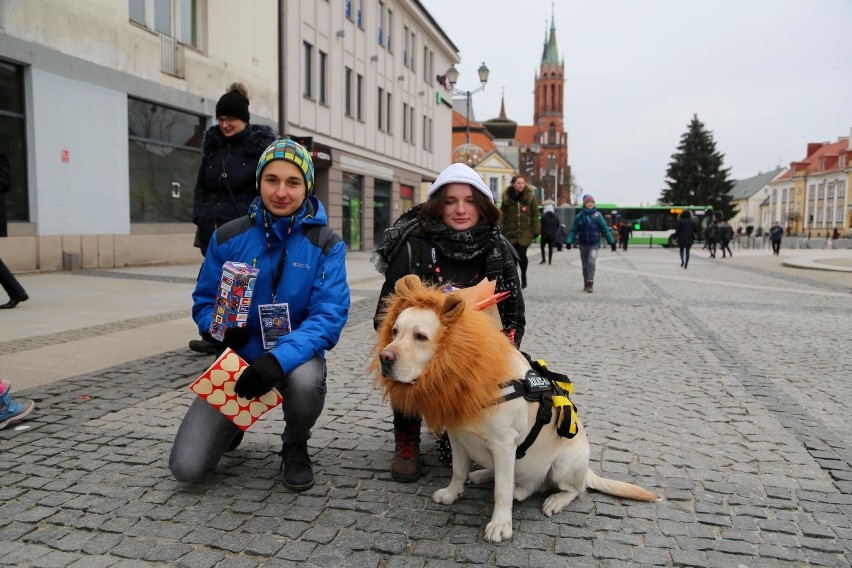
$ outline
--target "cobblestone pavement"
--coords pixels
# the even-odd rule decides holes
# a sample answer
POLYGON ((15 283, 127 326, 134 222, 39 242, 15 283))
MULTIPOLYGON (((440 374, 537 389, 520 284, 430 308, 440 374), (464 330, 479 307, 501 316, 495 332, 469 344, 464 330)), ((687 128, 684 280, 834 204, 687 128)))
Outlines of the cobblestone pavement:
POLYGON ((849 566, 852 547, 852 348, 852 276, 771 267, 765 253, 712 261, 696 250, 688 270, 680 269, 675 251, 637 249, 622 253, 600 252, 594 294, 583 293, 577 252, 555 252, 553 266, 538 265, 538 251, 531 248, 524 350, 548 360, 551 368, 569 373, 575 383, 575 401, 592 443, 592 467, 601 474, 645 485, 664 498, 654 503, 630 502, 589 491, 549 520, 541 512, 541 494, 515 505, 513 540, 495 545, 482 540, 492 503, 491 487, 470 487, 452 507, 434 504, 429 495, 448 481, 450 470, 437 462, 434 440, 424 433, 425 477, 411 485, 392 481, 387 470, 393 448, 389 411, 365 371, 373 334, 371 322, 378 287, 361 281, 352 288, 358 296, 340 343, 329 355, 329 396, 310 444, 317 472, 317 486, 301 494, 289 493, 277 479, 280 412, 264 417, 203 483, 181 484, 170 478, 166 460, 177 426, 193 396, 186 387, 213 359, 181 350, 162 354, 156 361, 137 361, 14 394, 34 398, 38 406, 26 429, 0 431, 0 564, 18 566, 337 566, 398 568, 467 566, 536 567, 575 566, 849 566))

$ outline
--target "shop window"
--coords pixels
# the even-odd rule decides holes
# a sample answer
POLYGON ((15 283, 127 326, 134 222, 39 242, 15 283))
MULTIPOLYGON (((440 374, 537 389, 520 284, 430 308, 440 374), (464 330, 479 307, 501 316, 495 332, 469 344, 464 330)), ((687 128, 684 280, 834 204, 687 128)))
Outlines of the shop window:
POLYGON ((192 216, 194 186, 202 156, 201 145, 205 122, 203 117, 179 111, 137 99, 128 98, 130 214, 131 222, 140 223, 191 222, 192 216))
POLYGON ((24 101, 23 72, 22 68, 0 61, 0 151, 9 162, 12 184, 10 192, 4 196, 0 195, 0 199, 6 198, 6 221, 29 222, 26 159, 26 120, 24 101))

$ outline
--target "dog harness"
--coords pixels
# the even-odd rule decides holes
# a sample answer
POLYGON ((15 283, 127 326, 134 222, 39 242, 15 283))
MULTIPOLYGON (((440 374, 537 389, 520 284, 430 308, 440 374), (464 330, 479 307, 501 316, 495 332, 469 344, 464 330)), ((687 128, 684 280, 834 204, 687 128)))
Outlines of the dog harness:
POLYGON ((522 353, 529 362, 532 368, 527 372, 522 380, 513 380, 503 386, 501 392, 504 402, 523 396, 527 400, 539 403, 536 420, 526 438, 516 449, 516 459, 522 459, 535 441, 542 428, 551 422, 554 407, 557 413, 556 430, 558 435, 570 439, 578 433, 578 417, 576 407, 568 397, 573 391, 573 385, 567 375, 556 373, 548 370, 546 363, 542 359, 532 360, 528 354, 522 353))

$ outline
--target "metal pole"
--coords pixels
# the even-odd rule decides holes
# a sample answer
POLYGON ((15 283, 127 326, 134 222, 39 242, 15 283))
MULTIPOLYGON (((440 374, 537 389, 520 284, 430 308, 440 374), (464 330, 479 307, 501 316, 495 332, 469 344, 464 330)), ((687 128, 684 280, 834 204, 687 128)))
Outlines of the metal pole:
POLYGON ((466 149, 467 165, 470 165, 470 115, 471 95, 471 91, 466 91, 466 149))

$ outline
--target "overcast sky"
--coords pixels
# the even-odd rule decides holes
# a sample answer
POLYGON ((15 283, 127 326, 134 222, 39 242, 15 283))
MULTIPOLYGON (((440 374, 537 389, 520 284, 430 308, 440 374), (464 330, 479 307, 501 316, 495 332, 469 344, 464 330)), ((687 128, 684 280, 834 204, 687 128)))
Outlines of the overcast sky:
POLYGON ((492 72, 485 90, 472 97, 477 121, 498 117, 501 94, 505 93, 507 116, 522 125, 532 124, 534 82, 554 4, 558 50, 565 66, 565 116, 569 142, 569 159, 577 184, 603 202, 633 204, 655 202, 665 184, 665 171, 694 112, 712 134, 733 179, 744 179, 803 158, 808 142, 834 141, 850 132, 852 114, 852 0, 556 0, 420 0, 461 52, 459 88, 472 90, 479 86, 476 69, 484 61, 492 72))

